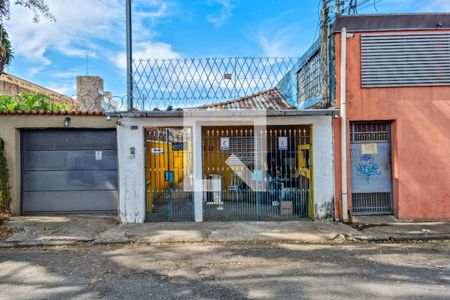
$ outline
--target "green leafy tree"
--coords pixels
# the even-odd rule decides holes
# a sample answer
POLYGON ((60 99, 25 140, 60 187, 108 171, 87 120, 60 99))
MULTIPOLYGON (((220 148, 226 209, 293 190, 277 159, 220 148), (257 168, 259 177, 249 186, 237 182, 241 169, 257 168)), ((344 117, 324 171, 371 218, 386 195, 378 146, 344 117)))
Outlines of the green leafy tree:
MULTIPOLYGON (((16 5, 22 6, 29 9, 33 11, 34 14, 33 19, 34 22, 40 22, 40 15, 48 19, 55 21, 55 17, 51 12, 46 0, 15 0, 14 3, 16 5)), ((2 21, 0 24, 0 43, 1 41, 0 50, 0 73, 4 73, 4 67, 9 65, 13 58, 13 54, 11 45, 8 34, 3 26, 2 21)), ((0 20, 7 19, 10 17, 10 0, 0 0, 0 20)))
POLYGON ((9 95, 0 95, 0 111, 28 111, 32 110, 41 111, 66 111, 71 109, 71 105, 67 103, 61 102, 56 102, 46 96, 42 94, 25 93, 21 93, 13 97, 9 95))
POLYGON ((0 74, 4 72, 4 67, 9 65, 14 57, 10 41, 8 35, 3 26, 3 25, 0 24, 0 38, 1 42, 0 49, 0 74))
MULTIPOLYGON (((50 11, 49 5, 48 5, 46 0, 14 0, 14 4, 17 5, 22 6, 29 9, 33 11, 34 14, 33 19, 34 22, 39 22, 41 16, 51 20, 55 20, 54 15, 50 11)), ((4 18, 9 18, 10 8, 10 0, 0 0, 0 15, 4 18)))

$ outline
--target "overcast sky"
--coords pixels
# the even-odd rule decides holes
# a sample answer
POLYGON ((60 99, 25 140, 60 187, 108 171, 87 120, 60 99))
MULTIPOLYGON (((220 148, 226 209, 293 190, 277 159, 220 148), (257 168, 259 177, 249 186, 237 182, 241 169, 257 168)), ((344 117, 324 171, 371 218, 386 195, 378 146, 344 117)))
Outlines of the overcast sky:
MULTIPOLYGON (((319 4, 322 0, 134 0, 133 11, 134 41, 134 58, 168 58, 234 56, 300 56, 310 45, 318 33, 319 4)), ((12 5, 10 20, 5 25, 12 41, 15 58, 7 72, 68 95, 75 94, 75 76, 80 75, 98 75, 105 79, 105 90, 110 90, 116 95, 126 95, 125 58, 125 0, 48 0, 52 12, 56 18, 56 23, 43 19, 37 24, 32 22, 32 12, 20 7, 12 5)), ((377 0, 374 6, 372 2, 360 9, 360 13, 421 12, 450 12, 450 0, 377 0)))

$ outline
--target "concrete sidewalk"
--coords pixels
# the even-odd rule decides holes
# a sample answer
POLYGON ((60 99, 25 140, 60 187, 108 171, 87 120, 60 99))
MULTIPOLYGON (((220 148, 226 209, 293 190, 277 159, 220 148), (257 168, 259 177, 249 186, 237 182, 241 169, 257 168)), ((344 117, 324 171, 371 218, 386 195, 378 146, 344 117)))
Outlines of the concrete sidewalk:
POLYGON ((8 221, 4 222, 2 226, 10 228, 21 229, 21 231, 11 236, 4 241, 0 241, 0 247, 26 246, 41 246, 68 245, 83 242, 89 242, 94 240, 101 232, 117 226, 118 222, 115 218, 108 216, 74 216, 44 216, 22 217, 11 217, 8 221))
POLYGON ((450 221, 430 222, 419 222, 399 220, 392 216, 370 216, 366 217, 353 217, 353 228, 357 229, 360 232, 354 236, 357 239, 364 241, 386 241, 390 240, 397 241, 424 240, 450 240, 450 221))
POLYGON ((370 223, 370 219, 351 226, 339 222, 327 221, 264 222, 207 222, 201 223, 187 222, 171 223, 119 224, 115 218, 104 216, 58 216, 54 217, 13 217, 2 226, 24 229, 0 243, 0 247, 14 247, 68 245, 79 243, 101 244, 132 243, 154 244, 163 243, 198 243, 255 242, 320 243, 333 243, 371 241, 440 240, 445 239, 450 240, 450 222, 415 223, 398 221, 377 223, 370 223))
POLYGON ((279 241, 292 242, 318 243, 323 242, 330 242, 337 239, 343 235, 350 236, 358 232, 352 228, 339 222, 321 221, 317 222, 307 221, 300 221, 296 222, 215 222, 193 223, 156 223, 134 224, 123 224, 105 231, 98 236, 93 242, 98 244, 121 243, 127 243, 131 242, 140 243, 151 243, 208 242, 212 243, 217 242, 221 243, 230 242, 275 242, 279 241))

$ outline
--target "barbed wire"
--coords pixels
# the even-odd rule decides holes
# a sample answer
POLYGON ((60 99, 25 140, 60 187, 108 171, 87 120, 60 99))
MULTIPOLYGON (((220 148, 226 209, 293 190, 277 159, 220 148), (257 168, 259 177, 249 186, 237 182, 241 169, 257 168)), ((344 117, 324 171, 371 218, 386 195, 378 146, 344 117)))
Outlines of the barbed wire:
MULTIPOLYGON (((11 101, 8 103, 0 103, 0 111, 65 111, 88 112, 104 112, 127 111, 127 96, 116 96, 106 97, 103 95, 90 95, 90 94, 66 96, 67 95, 47 95, 36 93, 39 97, 33 98, 31 101, 27 99, 23 99, 23 94, 18 94, 11 97, 11 101)), ((26 92, 25 94, 34 94, 26 92)))

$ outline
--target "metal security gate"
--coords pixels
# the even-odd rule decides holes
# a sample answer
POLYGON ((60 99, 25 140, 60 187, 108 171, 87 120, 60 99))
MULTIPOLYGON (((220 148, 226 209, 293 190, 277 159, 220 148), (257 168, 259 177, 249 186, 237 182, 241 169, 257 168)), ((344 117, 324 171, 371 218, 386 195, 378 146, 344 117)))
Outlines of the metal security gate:
POLYGON ((351 142, 350 147, 351 169, 352 215, 392 214, 392 183, 391 160, 391 130, 390 123, 384 122, 351 122, 351 142))
POLYGON ((112 129, 105 130, 89 129, 39 129, 21 131, 22 147, 22 214, 55 213, 73 213, 116 212, 118 203, 117 178, 117 148, 116 131, 112 129))
POLYGON ((147 221, 189 221, 194 219, 192 183, 193 181, 192 170, 192 153, 191 132, 190 128, 178 129, 180 128, 147 128, 145 133, 146 137, 146 194, 147 221))
POLYGON ((203 177, 206 181, 203 203, 204 220, 292 220, 305 219, 311 216, 312 208, 311 180, 312 176, 310 127, 280 127, 276 126, 261 130, 250 127, 223 128, 217 127, 211 127, 203 128, 203 177))

